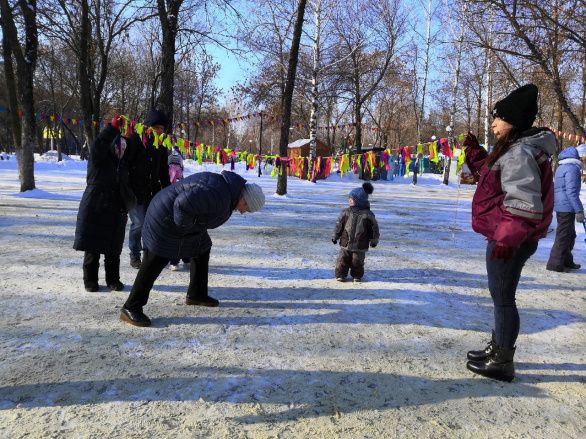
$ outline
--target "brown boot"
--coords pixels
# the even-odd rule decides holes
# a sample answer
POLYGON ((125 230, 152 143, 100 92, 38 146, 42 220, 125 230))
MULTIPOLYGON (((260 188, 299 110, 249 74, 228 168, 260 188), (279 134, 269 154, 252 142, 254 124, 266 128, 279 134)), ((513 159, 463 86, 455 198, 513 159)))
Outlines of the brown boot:
POLYGON ((147 327, 151 325, 151 320, 141 311, 133 311, 124 307, 121 309, 120 320, 128 323, 134 326, 143 327, 147 327))

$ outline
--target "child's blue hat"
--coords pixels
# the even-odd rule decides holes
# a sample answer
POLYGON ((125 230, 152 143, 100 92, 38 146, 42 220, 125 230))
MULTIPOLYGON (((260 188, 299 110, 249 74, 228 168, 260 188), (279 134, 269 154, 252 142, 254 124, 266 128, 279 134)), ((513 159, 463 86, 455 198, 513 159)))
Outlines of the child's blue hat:
POLYGON ((368 195, 373 193, 374 188, 372 184, 368 182, 364 182, 362 187, 353 189, 349 194, 349 198, 353 198, 355 207, 369 207, 368 195))

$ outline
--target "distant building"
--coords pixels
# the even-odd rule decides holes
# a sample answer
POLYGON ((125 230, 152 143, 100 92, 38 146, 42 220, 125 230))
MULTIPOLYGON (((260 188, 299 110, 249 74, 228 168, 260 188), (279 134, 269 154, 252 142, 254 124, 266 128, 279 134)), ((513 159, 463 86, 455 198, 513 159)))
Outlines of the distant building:
MULTIPOLYGON (((299 139, 289 144, 288 147, 289 154, 287 155, 291 158, 304 157, 309 157, 310 139, 299 139)), ((317 139, 317 148, 316 155, 324 157, 331 155, 329 147, 323 142, 317 139)))
MULTIPOLYGON (((300 139, 293 142, 288 145, 288 157, 292 159, 296 159, 300 157, 309 157, 310 143, 310 139, 300 139)), ((329 147, 323 142, 316 138, 317 145, 316 150, 316 156, 327 157, 331 156, 329 147)), ((306 159, 302 165, 302 174, 303 176, 307 175, 308 169, 308 162, 306 159)), ((323 167, 325 166, 325 162, 321 162, 321 169, 317 175, 317 179, 325 178, 323 167)), ((289 176, 298 174, 293 173, 293 169, 290 167, 288 171, 289 176)))

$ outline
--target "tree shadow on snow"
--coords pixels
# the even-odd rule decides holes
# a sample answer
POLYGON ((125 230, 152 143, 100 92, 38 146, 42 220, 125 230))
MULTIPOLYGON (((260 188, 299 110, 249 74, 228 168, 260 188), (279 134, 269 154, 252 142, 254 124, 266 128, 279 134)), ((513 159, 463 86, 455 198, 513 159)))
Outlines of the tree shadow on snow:
MULTIPOLYGON (((48 217, 40 218, 33 216, 21 216, 17 217, 8 217, 0 218, 0 225, 3 227, 10 227, 17 228, 26 225, 44 226, 43 228, 63 227, 69 229, 73 229, 70 236, 74 235, 75 220, 70 221, 52 218, 48 217)), ((35 234, 29 233, 24 233, 27 237, 31 236, 35 238, 41 238, 39 241, 39 246, 41 246, 43 236, 47 236, 40 233, 35 234)))
MULTIPOLYGON (((22 236, 27 239, 42 241, 57 241, 60 243, 65 243, 69 247, 73 245, 74 239, 74 231, 70 235, 60 234, 54 234, 49 232, 45 233, 32 233, 24 231, 21 233, 14 233, 13 236, 22 236)), ((35 261, 35 265, 50 265, 54 263, 52 260, 50 264, 43 264, 43 261, 35 261)), ((83 260, 83 253, 81 257, 83 260)), ((81 266, 81 260, 80 263, 81 266)))
MULTIPOLYGON (((153 323, 157 326, 166 326, 180 324, 209 324, 265 326, 320 324, 362 324, 413 325, 460 330, 488 332, 492 326, 493 312, 492 300, 488 297, 478 297, 455 293, 401 290, 322 289, 256 288, 213 288, 210 294, 220 300, 222 307, 212 315, 154 318, 153 323), (384 300, 384 302, 367 303, 373 300, 384 300), (238 310, 249 310, 240 314, 238 310)), ((568 311, 551 309, 521 308, 521 332, 531 334, 583 321, 583 317, 568 311)))
POLYGON ((12 195, 18 198, 39 199, 55 200, 62 201, 75 201, 79 202, 81 199, 81 194, 75 195, 71 195, 60 193, 47 192, 47 191, 40 189, 35 189, 32 191, 23 192, 14 194, 12 195))
POLYGON ((586 364, 574 363, 533 363, 524 362, 520 363, 515 363, 515 368, 518 370, 542 370, 565 371, 586 371, 586 364))
POLYGON ((16 204, 0 204, 0 208, 7 208, 20 209, 27 209, 37 211, 47 210, 51 211, 78 212, 78 207, 69 208, 65 207, 47 206, 43 206, 35 205, 31 206, 16 204))
POLYGON ((518 376, 518 380, 511 385, 472 376, 464 379, 428 379, 420 377, 385 373, 321 371, 275 370, 258 370, 228 367, 224 368, 203 367, 185 370, 184 376, 160 378, 137 377, 100 380, 55 382, 17 385, 0 387, 0 410, 8 410, 18 407, 27 408, 64 406, 139 401, 197 401, 201 399, 210 403, 250 404, 259 408, 254 415, 236 417, 237 422, 251 423, 332 416, 368 410, 382 410, 438 404, 453 400, 476 398, 511 397, 546 398, 549 394, 530 382, 583 382, 585 377, 574 375, 558 376, 542 375, 518 376), (269 404, 278 406, 265 407, 269 404))

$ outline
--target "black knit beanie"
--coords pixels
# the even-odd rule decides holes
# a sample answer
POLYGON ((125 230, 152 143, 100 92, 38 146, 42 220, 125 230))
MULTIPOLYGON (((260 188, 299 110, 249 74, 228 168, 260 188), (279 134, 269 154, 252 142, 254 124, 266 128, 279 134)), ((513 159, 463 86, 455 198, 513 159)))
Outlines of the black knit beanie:
POLYGON ((510 93, 509 95, 496 103, 492 112, 493 119, 497 117, 502 119, 514 126, 521 132, 531 128, 536 118, 538 108, 537 105, 538 87, 533 84, 527 84, 510 93))
POLYGON ((153 109, 149 111, 149 112, 144 123, 148 126, 161 125, 168 129, 169 121, 167 116, 164 112, 157 110, 153 109))

